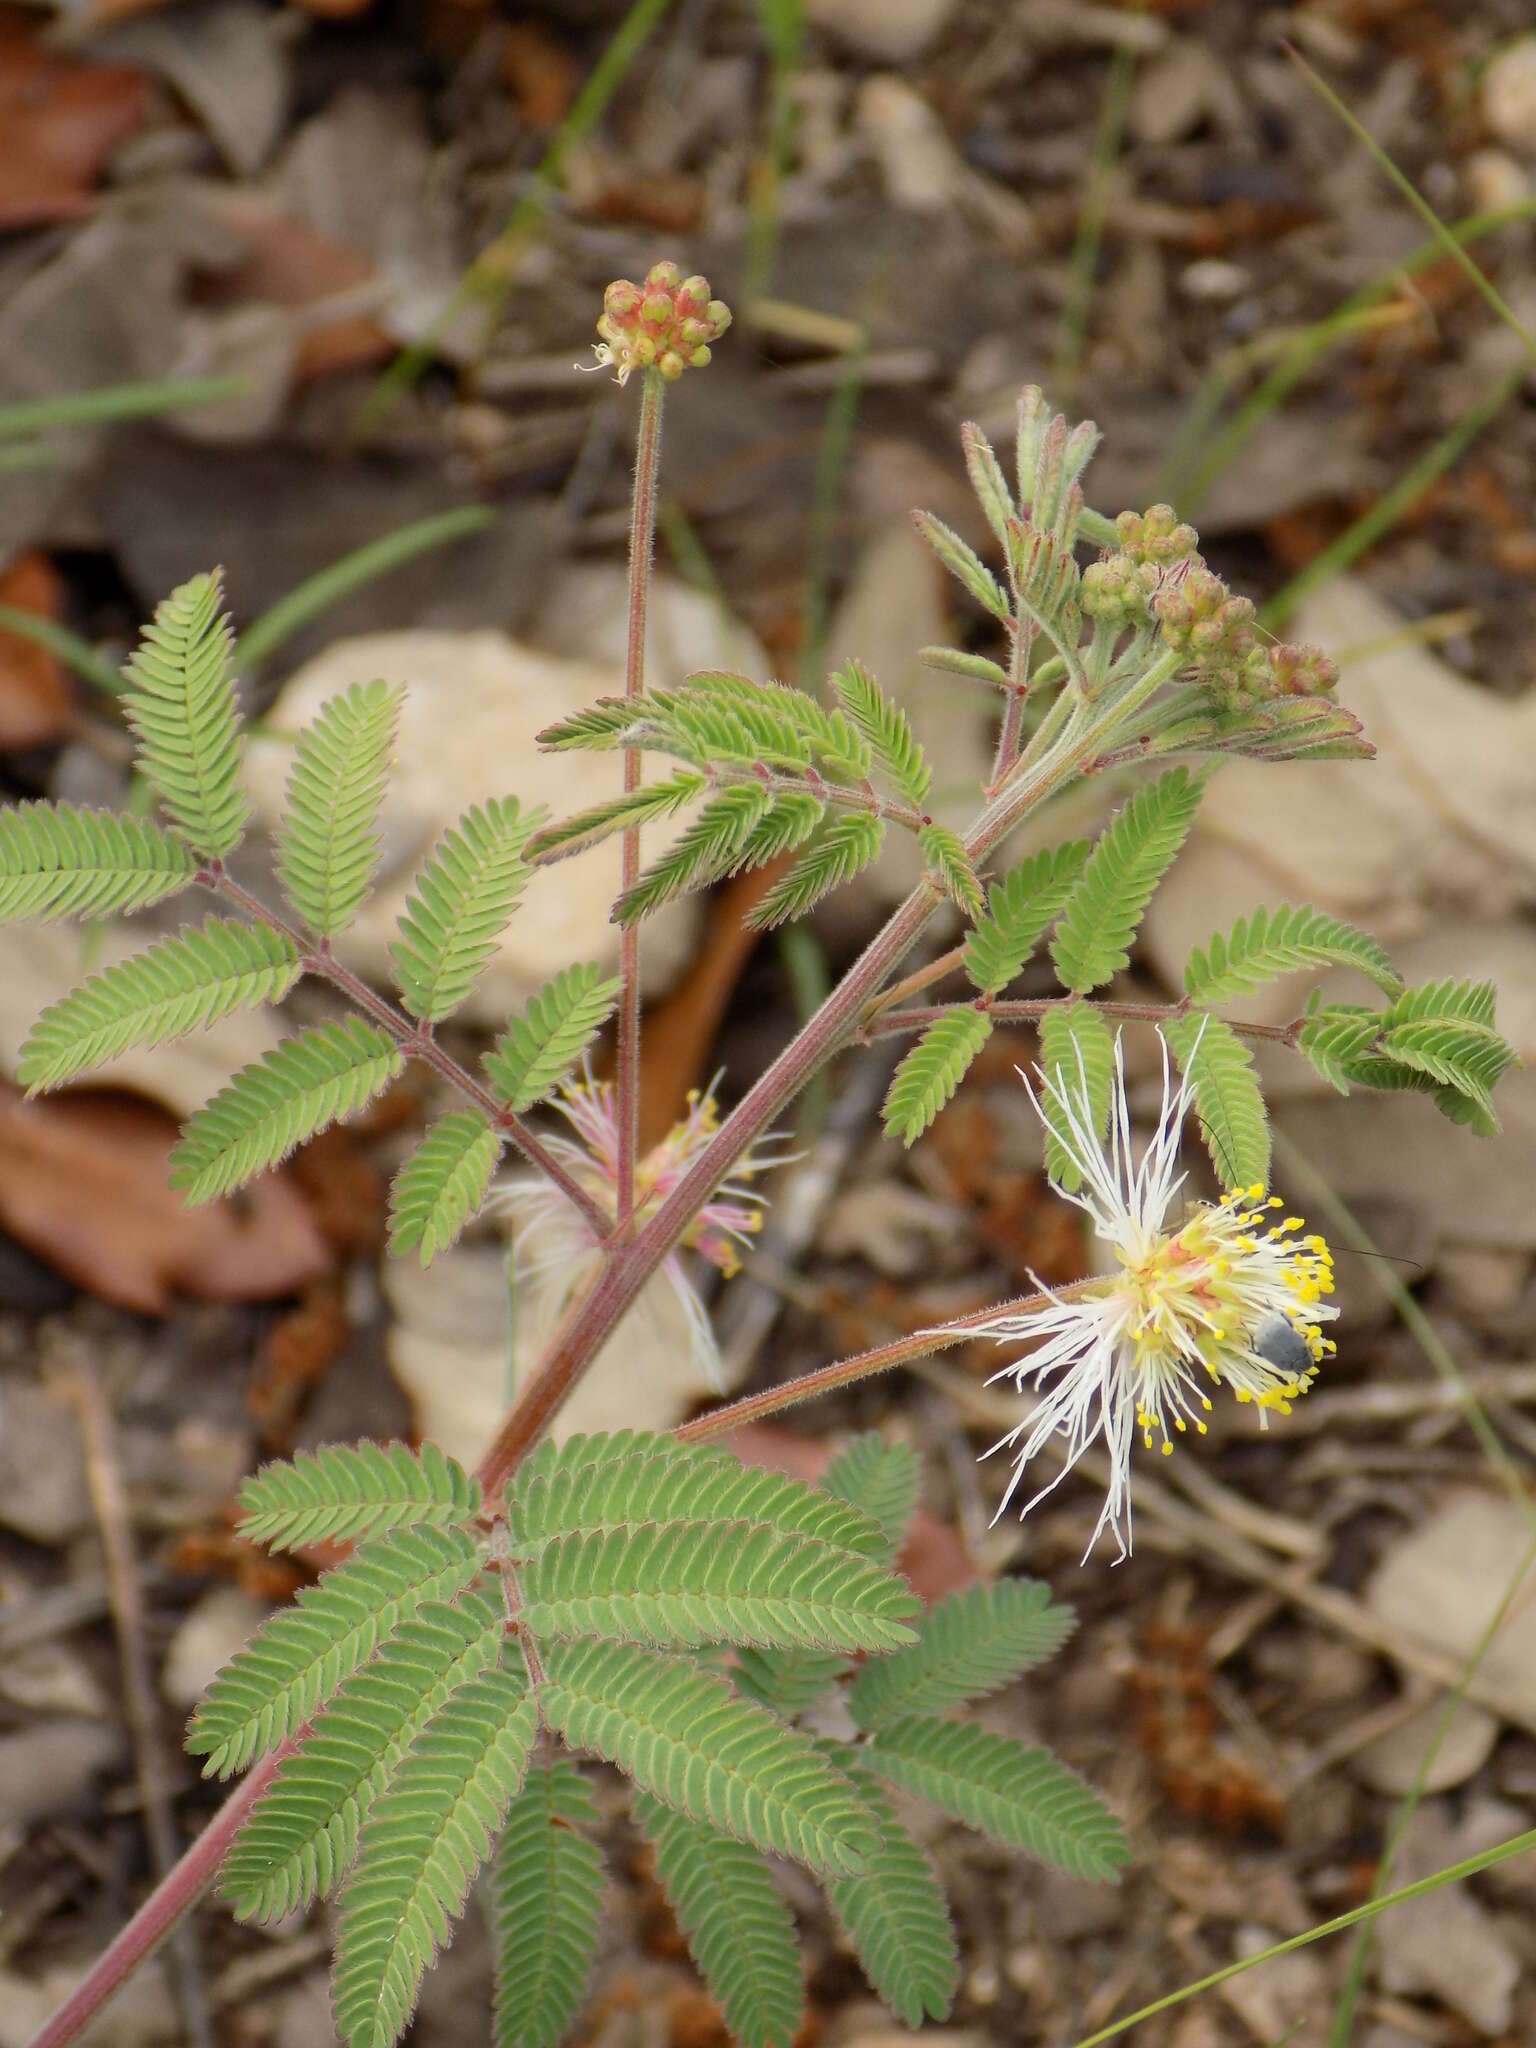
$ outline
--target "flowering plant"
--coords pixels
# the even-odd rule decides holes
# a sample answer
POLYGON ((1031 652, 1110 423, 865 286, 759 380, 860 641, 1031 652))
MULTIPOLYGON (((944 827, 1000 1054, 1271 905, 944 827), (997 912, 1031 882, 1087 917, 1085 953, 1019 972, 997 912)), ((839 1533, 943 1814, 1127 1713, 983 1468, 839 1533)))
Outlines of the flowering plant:
POLYGON ((318 977, 344 1006, 240 1073, 185 1125, 172 1176, 193 1203, 237 1189, 421 1060, 458 1093, 395 1178, 391 1249, 432 1260, 487 1203, 507 1148, 522 1288, 542 1306, 544 1350, 474 1474, 427 1445, 335 1447, 262 1470, 241 1495, 247 1535, 279 1548, 348 1545, 351 1554, 262 1629, 214 1681, 188 1736, 210 1775, 249 1775, 37 2041, 61 2048, 216 1874, 239 1915, 273 1920, 339 1888, 334 2013, 348 2048, 391 2048, 483 1865, 497 1942, 497 2047, 558 2041, 580 2008, 599 1925, 602 1861, 581 1754, 618 1766, 693 1955, 740 2041, 789 2048, 802 2006, 794 1925, 766 1858, 792 1859, 817 1878, 878 1993, 909 2024, 950 2010, 959 1964, 940 1882, 894 1802, 897 1791, 1076 1876, 1113 1880, 1130 1852, 1120 1822, 1056 1759, 952 1714, 1031 1671, 1066 1639, 1072 1614, 1028 1579, 966 1590, 923 1612, 894 1565, 916 1495, 912 1453, 867 1437, 841 1449, 816 1489, 744 1466, 709 1444, 736 1424, 978 1334, 1021 1348, 1004 1370, 1021 1394, 1005 1506, 1048 1450, 1069 1470, 1102 1434, 1111 1474, 1100 1522, 1128 1550, 1133 1439, 1167 1449, 1225 1387, 1267 1419, 1302 1392, 1328 1354, 1328 1250, 1271 1208, 1265 1104, 1232 999, 1295 969, 1357 969, 1380 1003, 1311 1002, 1277 1037, 1335 1085, 1419 1090, 1456 1121, 1496 1129, 1492 1092, 1509 1059, 1486 982, 1407 988, 1373 938, 1313 908, 1257 910, 1192 954, 1177 1001, 1134 1005, 1106 995, 1222 761, 1370 757, 1320 652, 1268 643, 1168 507, 1103 518, 1082 494, 1097 435, 1023 393, 1010 475, 977 427, 963 429, 964 456, 997 567, 928 513, 917 526, 993 626, 994 652, 928 649, 932 664, 999 697, 996 750, 971 829, 953 833, 928 810, 931 770, 901 708, 853 661, 817 695, 730 673, 646 679, 643 658, 664 394, 727 328, 706 281, 665 264, 606 293, 598 358, 640 385, 625 691, 547 730, 542 744, 620 756, 613 799, 553 821, 510 796, 475 807, 445 833, 419 873, 394 943, 395 995, 364 984, 336 950, 371 885, 399 691, 382 681, 335 698, 297 741, 276 862, 282 909, 246 889, 228 866, 248 819, 228 636, 216 577, 196 577, 162 604, 129 668, 128 713, 157 820, 36 802, 0 815, 0 915, 122 915, 196 886, 225 911, 88 980, 45 1012, 22 1049, 20 1076, 35 1091, 318 977), (564 1399, 654 1282, 685 1293, 706 1391, 714 1345, 675 1255, 689 1246, 728 1271, 755 1225, 770 1128, 832 1055, 891 1033, 912 1038, 883 1105, 886 1131, 910 1145, 944 1108, 999 1022, 1039 1028, 1038 1108, 1052 1177, 1105 1243, 1110 1272, 862 1353, 707 1414, 670 1436, 550 1437, 564 1399), (771 863, 757 925, 799 917, 872 861, 892 830, 914 840, 922 877, 810 1019, 722 1118, 711 1093, 651 1155, 638 1151, 639 921, 671 897, 771 863), (622 837, 619 975, 576 962, 539 992, 471 1072, 436 1036, 476 983, 534 865, 622 837), (1012 858, 1009 837, 1052 798, 1095 775, 1134 768, 1146 775, 1098 835, 1012 858), (1161 1031, 1164 1107, 1146 1152, 1137 1157, 1117 1032, 1133 1024, 1161 1031), (1177 1137, 1192 1108, 1226 1193, 1175 1215, 1177 1137), (613 1082, 570 1079, 616 1011, 613 1082), (1044 944, 1061 993, 1027 1000, 1008 991, 1044 944), (687 825, 642 872, 639 826, 680 813, 687 825), (961 943, 908 965, 940 912, 964 923, 961 943))

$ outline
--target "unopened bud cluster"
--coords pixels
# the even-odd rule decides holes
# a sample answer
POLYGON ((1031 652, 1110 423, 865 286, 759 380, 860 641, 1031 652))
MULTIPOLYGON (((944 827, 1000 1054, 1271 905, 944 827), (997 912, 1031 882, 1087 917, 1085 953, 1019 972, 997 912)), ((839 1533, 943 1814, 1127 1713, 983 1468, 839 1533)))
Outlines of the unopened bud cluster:
POLYGON ((1083 614, 1114 631, 1155 628, 1164 646, 1181 657, 1185 671, 1197 676, 1224 708, 1235 711, 1278 699, 1328 696, 1337 683, 1337 667, 1317 649, 1284 644, 1264 645, 1259 641, 1254 605, 1246 598, 1234 596, 1198 553, 1198 534, 1167 505, 1154 505, 1144 513, 1122 512, 1115 522, 1119 545, 1084 570, 1080 584, 1083 614))
POLYGON ((604 311, 596 326, 601 339, 594 347, 600 365, 615 365, 618 383, 625 384, 634 370, 655 367, 666 380, 675 381, 688 367, 701 368, 711 360, 711 345, 728 329, 732 315, 723 301, 711 297, 708 280, 700 274, 684 278, 677 264, 665 260, 652 267, 642 284, 620 279, 609 284, 604 293, 604 311))

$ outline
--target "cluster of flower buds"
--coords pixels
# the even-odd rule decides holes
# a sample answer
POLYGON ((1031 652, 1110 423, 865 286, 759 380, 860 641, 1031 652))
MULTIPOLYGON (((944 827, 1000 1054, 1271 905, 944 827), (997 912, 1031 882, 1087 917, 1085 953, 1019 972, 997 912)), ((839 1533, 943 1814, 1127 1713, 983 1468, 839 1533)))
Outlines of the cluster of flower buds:
POLYGON ((728 329, 732 315, 723 301, 711 297, 708 280, 700 274, 684 278, 677 264, 665 260, 653 266, 642 284, 617 279, 604 292, 604 312, 596 324, 601 341, 593 346, 600 365, 615 365, 618 382, 623 385, 634 370, 655 367, 667 381, 675 381, 687 367, 702 368, 711 360, 711 345, 728 329))
POLYGON ((1162 584, 1162 571, 1151 562, 1138 562, 1132 554, 1123 551, 1109 553, 1083 571, 1080 589, 1080 601, 1083 614, 1112 628, 1143 627, 1151 621, 1153 600, 1162 584))
POLYGON ((1198 535, 1192 526, 1178 520, 1173 508, 1159 503, 1141 514, 1130 511, 1120 512, 1115 521, 1121 552, 1136 564, 1164 568, 1194 558, 1198 544, 1198 535))
POLYGON ((1305 698, 1329 696, 1336 687, 1339 675, 1338 667, 1323 651, 1313 646, 1293 643, 1278 643, 1265 649, 1265 660, 1268 672, 1262 694, 1268 698, 1287 696, 1305 698))
POLYGON ((1201 563, 1160 589, 1153 603, 1164 645, 1186 657, 1190 666, 1205 673, 1241 669, 1255 644, 1254 626, 1255 608, 1249 599, 1233 596, 1221 579, 1201 563))

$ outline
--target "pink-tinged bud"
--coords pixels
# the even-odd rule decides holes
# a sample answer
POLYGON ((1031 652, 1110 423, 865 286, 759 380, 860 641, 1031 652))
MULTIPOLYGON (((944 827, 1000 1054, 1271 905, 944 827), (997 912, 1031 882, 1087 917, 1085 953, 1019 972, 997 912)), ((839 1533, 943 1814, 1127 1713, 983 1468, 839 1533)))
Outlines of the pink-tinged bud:
POLYGON ((706 367, 712 358, 710 348, 706 345, 701 344, 693 350, 687 359, 689 366, 699 368, 706 367))
POLYGON ((710 288, 707 278, 696 273, 681 282, 674 294, 674 302, 680 315, 686 316, 702 312, 709 302, 710 288))
POLYGON ((709 344, 730 325, 731 314, 723 301, 710 299, 708 281, 698 274, 683 280, 678 264, 664 261, 652 266, 642 287, 624 279, 614 280, 604 290, 604 313, 597 323, 599 363, 613 366, 621 385, 636 370, 655 366, 668 381, 675 381, 686 367, 704 367, 710 360, 709 344))
POLYGON ((646 285, 648 292, 672 294, 681 282, 681 271, 677 264, 669 260, 663 260, 654 265, 647 274, 646 285))
POLYGON ((647 291, 640 308, 640 318, 648 327, 659 328, 670 323, 672 316, 672 305, 670 297, 665 292, 647 291))
POLYGON ((674 350, 668 349, 658 356, 656 365, 662 376, 668 381, 674 381, 682 375, 685 365, 683 357, 674 350))
POLYGON ((636 362, 643 367, 649 367, 655 360, 658 352, 656 340, 649 334, 641 333, 630 344, 630 350, 636 362))
POLYGON ((605 311, 610 318, 621 324, 629 324, 638 314, 643 295, 639 287, 627 280, 616 280, 608 285, 604 294, 605 311))
POLYGON ((719 339, 732 323, 732 312, 723 300, 711 299, 706 306, 705 315, 711 323, 713 331, 712 338, 719 339))
POLYGON ((677 340, 684 345, 695 346, 712 338, 714 330, 707 321, 698 317, 689 317, 680 321, 675 331, 677 340))

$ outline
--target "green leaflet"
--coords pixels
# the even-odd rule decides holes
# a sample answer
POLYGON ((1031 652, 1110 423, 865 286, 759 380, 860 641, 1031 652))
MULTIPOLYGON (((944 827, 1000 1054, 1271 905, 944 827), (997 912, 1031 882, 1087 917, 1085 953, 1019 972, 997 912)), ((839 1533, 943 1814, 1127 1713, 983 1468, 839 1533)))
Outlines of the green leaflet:
MULTIPOLYGON (((1048 1011, 1040 1026, 1040 1065, 1079 1110, 1085 1091, 1093 1132, 1101 1141, 1108 1131, 1115 1056, 1114 1041, 1104 1018, 1087 1004, 1075 1003, 1048 1011)), ((1075 1192, 1083 1179, 1072 1157, 1074 1149, 1060 1104, 1048 1088, 1039 1090, 1040 1107, 1047 1134, 1046 1159, 1049 1176, 1068 1193, 1075 1192)))
POLYGON ((350 2048, 392 2048, 411 2018, 425 1971, 448 1941, 477 1872, 495 1848, 504 1816, 521 1788, 538 1726, 538 1712, 520 1654, 512 1649, 517 1668, 490 1668, 455 1691, 420 1732, 362 1828, 356 1866, 342 1896, 333 1979, 333 2001, 337 2027, 350 2048))
POLYGON ((648 867, 635 886, 620 898, 614 913, 619 924, 630 925, 677 896, 710 883, 741 866, 741 854, 772 805, 771 791, 756 779, 724 785, 705 803, 680 837, 648 867))
POLYGON ((874 1843, 869 1821, 846 1779, 823 1760, 808 1742, 687 1659, 656 1654, 627 1645, 585 1641, 544 1646, 547 1677, 540 1696, 545 1717, 573 1746, 603 1756, 644 1789, 693 1819, 822 1872, 851 1873, 861 1869, 874 1843))
POLYGON ((961 538, 932 514, 917 511, 913 516, 917 529, 943 565, 970 593, 982 607, 998 619, 1007 619, 1010 615, 1009 605, 997 580, 961 538))
POLYGON ((961 439, 969 480, 986 519, 1000 545, 1006 545, 1008 521, 1017 517, 1017 508, 991 443, 980 427, 973 422, 966 422, 961 429, 961 439))
POLYGON ((1085 1783, 1042 1748, 1029 1749, 1005 1737, 965 1723, 911 1716, 880 1727, 861 1756, 887 1779, 991 1837, 1077 1877, 1099 1881, 1114 1880, 1130 1853, 1120 1824, 1085 1783))
POLYGON ((901 1547, 918 1502, 920 1468, 916 1450, 908 1443, 886 1443, 876 1432, 870 1431, 850 1439, 833 1457, 820 1481, 823 1490, 854 1505, 880 1527, 883 1541, 874 1554, 889 1562, 901 1547))
POLYGON ((625 829, 672 815, 706 790, 708 780, 701 774, 679 773, 666 780, 620 796, 542 828, 529 836, 527 856, 537 866, 580 853, 625 829))
POLYGON ((241 737, 230 665, 233 641, 228 619, 221 614, 222 591, 217 575, 200 575, 179 586, 158 608, 127 668, 126 715, 138 741, 138 767, 155 790, 171 820, 196 853, 216 859, 228 855, 241 840, 250 806, 240 783, 241 737))
POLYGON ((1063 985, 1077 994, 1086 994, 1129 965, 1129 947, 1153 892, 1180 849, 1193 822, 1203 788, 1203 780, 1178 767, 1136 792, 1111 820, 1096 843, 1060 916, 1050 952, 1063 985))
POLYGON ((977 1585, 949 1595, 933 1606, 920 1625, 917 1644, 863 1665, 849 1693, 849 1706, 860 1725, 868 1730, 908 1714, 937 1712, 985 1696, 1011 1683, 1059 1650, 1076 1625, 1072 1608, 1051 1603, 1050 1588, 1039 1581, 1006 1578, 993 1585, 977 1585))
POLYGON ((1221 1185, 1231 1190, 1254 1185, 1268 1187, 1271 1149, 1269 1126, 1263 1098, 1247 1047, 1223 1019, 1193 1014, 1170 1020, 1163 1033, 1193 1088, 1203 1135, 1221 1185))
POLYGON ((430 1442, 415 1452, 403 1443, 363 1443, 356 1446, 326 1445, 312 1453, 301 1451, 288 1463, 269 1463, 242 1485, 240 1499, 242 1536, 273 1549, 298 1549, 321 1542, 357 1541, 397 1527, 462 1527, 478 1517, 482 1498, 478 1482, 430 1442))
POLYGON ((390 1200, 390 1251, 397 1256, 418 1247, 422 1266, 455 1242, 468 1221, 481 1210, 501 1152, 502 1138, 482 1113, 475 1109, 440 1117, 399 1170, 392 1185, 390 1200))
POLYGON ((1392 997, 1398 994, 1403 984, 1384 951, 1371 936, 1310 907, 1282 905, 1272 909, 1260 908, 1237 920, 1228 935, 1214 934, 1205 948, 1193 951, 1184 971, 1185 993, 1201 1004, 1220 1003, 1253 991, 1282 974, 1313 966, 1335 965, 1356 967, 1392 997))
POLYGON ((929 1024, 903 1058, 891 1081, 882 1111, 886 1133, 910 1148, 952 1098, 962 1078, 991 1035, 993 1023, 985 1011, 959 1005, 929 1024))
POLYGON ((919 830, 918 837, 919 850, 931 876, 969 919, 979 917, 984 909, 980 880, 959 836, 941 825, 930 823, 919 830))
POLYGON ((471 992, 491 958, 532 871, 524 849, 542 814, 523 815, 514 797, 471 806, 454 826, 445 831, 415 878, 390 951, 405 1008, 424 1022, 435 1023, 448 1016, 471 992))
POLYGON ((103 1065, 134 1045, 157 1044, 210 1025, 235 1010, 281 1000, 301 973, 298 951, 287 937, 266 927, 212 918, 89 978, 43 1012, 22 1047, 16 1072, 30 1094, 54 1087, 88 1069, 103 1065))
POLYGON ((804 2002, 794 1921, 766 1864, 755 1850, 714 1829, 697 1824, 643 1792, 632 1798, 634 1820, 655 1852, 657 1877, 671 1904, 695 1962, 733 2037, 747 2048, 790 2048, 800 2024, 804 2002))
POLYGON ((584 964, 559 972, 531 998, 522 1017, 514 1019, 483 1063, 490 1085, 508 1108, 520 1115, 548 1097, 587 1050, 616 1004, 620 987, 617 977, 604 978, 596 965, 584 964))
POLYGON ((1081 875, 1089 853, 1088 841, 1074 841, 1035 853, 988 889, 986 916, 978 923, 966 943, 963 968, 980 994, 997 996, 1016 978, 1050 923, 1061 912, 1081 875))
POLYGON ((623 1431, 617 1435, 577 1436, 558 1446, 546 1442, 521 1466, 508 1494, 508 1532, 514 1556, 529 1556, 554 1538, 657 1521, 746 1521, 769 1524, 781 1533, 807 1536, 867 1556, 875 1556, 883 1544, 880 1527, 848 1503, 768 1469, 747 1465, 718 1448, 685 1446, 668 1436, 623 1431))
POLYGON ((278 1163, 298 1145, 332 1123, 355 1112, 383 1090, 403 1069, 403 1055, 384 1033, 356 1018, 325 1024, 292 1037, 244 1068, 184 1125, 182 1138, 171 1154, 171 1183, 194 1205, 223 1194, 278 1163))
POLYGON ((555 2048, 582 2005, 597 1943, 604 1869, 600 1852, 579 1830, 599 1826, 597 1807, 577 1765, 560 1758, 532 1762, 521 1792, 511 1806, 498 1855, 493 1888, 493 1919, 496 1947, 496 1987, 493 2032, 494 2048, 555 2048))
POLYGON ((114 916, 137 910, 179 891, 192 881, 196 864, 189 847, 148 821, 62 803, 29 801, 0 810, 0 919, 114 916))
POLYGON ((904 1827, 878 1779, 861 1765, 860 1753, 841 1745, 828 1748, 850 1777, 878 1831, 878 1844, 863 1875, 826 1881, 827 1898, 856 1948, 864 1972, 881 1999, 904 2025, 917 2029, 925 2018, 944 2019, 949 2013, 959 1981, 959 1956, 943 1890, 931 1862, 904 1827))
POLYGON ((882 1651, 916 1640, 907 1622, 919 1605, 905 1583, 865 1560, 814 1538, 781 1532, 769 1523, 709 1520, 647 1522, 553 1540, 520 1570, 523 1624, 537 1636, 587 1636, 684 1649, 711 1642, 882 1651))
POLYGON ((353 686, 324 705, 314 722, 297 736, 287 787, 285 813, 277 844, 277 872, 288 899, 310 930, 322 938, 333 938, 348 926, 368 892, 380 852, 378 814, 384 791, 403 689, 378 681, 353 686))
POLYGON ((329 1893, 351 1866, 364 1820, 414 1739, 454 1690, 498 1662, 506 1621, 500 1601, 471 1593, 452 1605, 427 1601, 402 1623, 374 1657, 341 1685, 297 1754, 287 1759, 238 1836, 224 1864, 219 1886, 239 1918, 273 1922, 329 1893))
POLYGON ((919 812, 924 808, 932 781, 931 770, 901 708, 881 692, 872 675, 857 661, 850 661, 830 678, 831 688, 852 724, 868 745, 874 762, 903 802, 919 812))
POLYGON ((819 834, 752 911, 746 921, 756 929, 768 929, 805 913, 823 897, 852 878, 878 856, 885 832, 884 819, 868 811, 849 811, 830 819, 819 834))
POLYGON ((204 1775, 226 1777, 296 1733, 332 1692, 425 1600, 450 1598, 467 1586, 482 1566, 479 1548, 462 1530, 400 1530, 367 1544, 311 1588, 301 1590, 292 1606, 273 1617, 218 1674, 193 1718, 186 1741, 188 1752, 204 1758, 204 1775))

